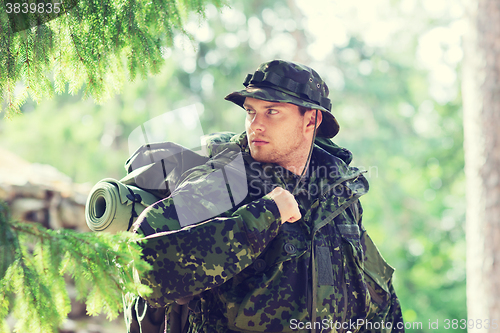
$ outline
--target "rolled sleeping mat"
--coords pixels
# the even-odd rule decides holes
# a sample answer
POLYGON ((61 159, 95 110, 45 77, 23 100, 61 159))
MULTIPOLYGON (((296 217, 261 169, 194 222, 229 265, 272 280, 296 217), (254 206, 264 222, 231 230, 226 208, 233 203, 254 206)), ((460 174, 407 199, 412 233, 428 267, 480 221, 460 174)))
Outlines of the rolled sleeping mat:
POLYGON ((105 231, 112 233, 116 233, 119 231, 128 231, 139 215, 146 207, 160 200, 152 194, 137 187, 122 184, 120 181, 110 178, 106 178, 98 182, 92 189, 87 199, 85 210, 85 216, 88 226, 92 231, 99 232, 105 231))

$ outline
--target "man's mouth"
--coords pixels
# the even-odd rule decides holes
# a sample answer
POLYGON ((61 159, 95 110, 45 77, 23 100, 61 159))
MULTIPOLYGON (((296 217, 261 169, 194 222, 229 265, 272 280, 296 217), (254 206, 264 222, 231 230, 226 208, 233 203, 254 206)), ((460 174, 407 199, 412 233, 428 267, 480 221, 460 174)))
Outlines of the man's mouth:
POLYGON ((255 139, 251 141, 253 145, 257 146, 261 146, 270 143, 268 142, 263 140, 257 139, 255 139))

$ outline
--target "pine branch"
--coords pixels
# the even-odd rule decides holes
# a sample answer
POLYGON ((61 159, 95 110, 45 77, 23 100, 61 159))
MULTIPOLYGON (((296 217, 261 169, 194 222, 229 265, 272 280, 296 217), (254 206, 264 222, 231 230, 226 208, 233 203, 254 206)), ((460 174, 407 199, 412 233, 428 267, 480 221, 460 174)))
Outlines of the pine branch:
MULTIPOLYGON (((172 46, 174 34, 187 34, 183 27, 185 21, 190 13, 196 13, 202 17, 206 5, 212 3, 220 8, 222 4, 220 0, 162 0, 142 1, 112 0, 92 1, 78 1, 74 7, 55 19, 20 32, 13 31, 7 14, 2 12, 0 16, 0 85, 0 112, 5 109, 7 118, 17 112, 29 96, 37 102, 54 94, 64 92, 68 82, 70 94, 77 94, 84 84, 84 96, 93 98, 98 102, 102 102, 120 89, 124 78, 134 79, 138 72, 142 77, 158 73, 163 63, 161 48, 172 46)), ((4 9, 6 0, 0 0, 0 7, 4 9)))
POLYGON ((140 284, 133 274, 145 272, 151 267, 141 259, 141 250, 136 236, 130 233, 123 233, 116 235, 100 233, 80 233, 70 230, 49 230, 37 224, 11 221, 5 204, 0 203, 0 260, 0 291, 2 295, 0 302, 0 332, 6 329, 5 319, 11 311, 17 319, 16 330, 22 332, 55 332, 70 311, 70 302, 66 287, 65 276, 71 276, 77 288, 77 299, 85 301, 88 314, 96 315, 104 311, 109 319, 115 318, 122 310, 122 296, 128 293, 145 295, 150 289, 140 284))

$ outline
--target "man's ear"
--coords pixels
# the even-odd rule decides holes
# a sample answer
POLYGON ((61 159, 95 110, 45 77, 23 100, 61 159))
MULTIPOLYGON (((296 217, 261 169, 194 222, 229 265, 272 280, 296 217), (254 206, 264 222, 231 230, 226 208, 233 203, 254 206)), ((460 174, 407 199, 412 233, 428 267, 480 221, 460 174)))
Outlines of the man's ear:
POLYGON ((307 112, 308 114, 308 122, 307 126, 314 130, 315 119, 316 113, 317 115, 317 122, 316 127, 317 129, 320 125, 322 121, 322 111, 320 110, 311 110, 307 112))

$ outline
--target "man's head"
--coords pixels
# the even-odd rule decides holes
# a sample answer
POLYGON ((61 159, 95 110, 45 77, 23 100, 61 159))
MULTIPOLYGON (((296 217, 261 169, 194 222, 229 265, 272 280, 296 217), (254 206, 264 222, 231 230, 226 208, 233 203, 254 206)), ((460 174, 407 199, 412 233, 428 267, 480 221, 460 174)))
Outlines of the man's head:
POLYGON ((316 71, 307 66, 282 60, 275 60, 261 64, 253 74, 248 74, 244 83, 245 88, 244 90, 233 92, 224 98, 242 107, 246 97, 250 97, 272 102, 280 102, 289 103, 309 109, 317 109, 321 111, 324 120, 318 129, 317 136, 331 138, 335 136, 338 132, 340 127, 334 116, 331 113, 331 103, 328 97, 329 91, 327 86, 316 71))
POLYGON ((320 125, 322 121, 322 113, 318 112, 317 124, 315 124, 316 114, 316 110, 304 108, 293 104, 280 102, 271 102, 246 96, 243 106, 247 112, 247 116, 245 122, 246 133, 251 154, 256 161, 270 163, 275 163, 297 174, 300 174, 307 158, 308 153, 313 137, 314 127, 320 125))
POLYGON ((317 73, 307 66, 280 60, 275 60, 261 65, 254 74, 249 74, 244 83, 246 89, 229 94, 226 99, 239 105, 247 111, 245 126, 252 157, 258 161, 276 163, 295 173, 300 173, 307 159, 308 152, 312 141, 316 119, 317 135, 330 138, 336 135, 339 130, 339 125, 331 113, 331 103, 328 97, 328 87, 317 73))

